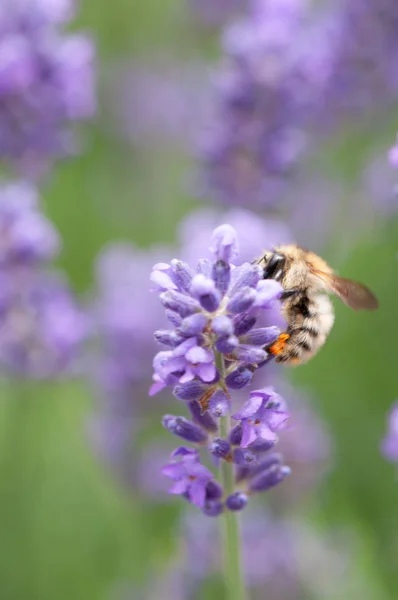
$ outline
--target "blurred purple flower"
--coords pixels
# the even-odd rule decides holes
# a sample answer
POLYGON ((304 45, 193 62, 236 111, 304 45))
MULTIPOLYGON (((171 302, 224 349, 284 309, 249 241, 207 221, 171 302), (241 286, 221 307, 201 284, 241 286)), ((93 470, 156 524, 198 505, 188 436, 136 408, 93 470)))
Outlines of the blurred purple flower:
MULTIPOLYGON (((316 597, 333 594, 337 586, 342 598, 346 596, 353 582, 352 564, 350 560, 354 547, 347 534, 339 536, 328 531, 318 531, 310 524, 300 520, 276 518, 264 508, 243 514, 241 526, 242 554, 246 585, 252 599, 263 600, 265 587, 268 596, 276 600, 297 600, 305 590, 313 592, 316 597)), ((192 598, 204 593, 202 584, 220 573, 222 566, 222 560, 218 547, 218 527, 214 521, 190 513, 182 520, 177 555, 172 556, 168 565, 167 578, 162 575, 154 581, 152 572, 147 594, 142 596, 151 600, 158 597, 148 593, 155 589, 160 597, 167 585, 168 578, 172 575, 173 590, 178 590, 177 598, 192 598)), ((136 596, 131 592, 122 598, 130 600, 136 596)))
POLYGON ((111 245, 103 249, 97 260, 97 294, 91 310, 99 349, 93 358, 92 375, 98 395, 96 410, 89 423, 89 436, 94 446, 101 456, 121 472, 125 480, 130 484, 135 466, 132 455, 134 432, 142 415, 143 403, 139 400, 146 395, 146 388, 151 376, 151 359, 156 348, 153 332, 155 326, 162 322, 163 312, 159 305, 157 295, 151 291, 147 276, 155 259, 169 255, 166 249, 141 250, 131 245, 121 243, 111 245))
POLYGON ((207 114, 208 96, 206 81, 206 70, 205 65, 180 63, 159 59, 149 63, 131 64, 124 63, 112 65, 112 71, 108 74, 107 86, 111 116, 111 122, 117 133, 134 144, 156 147, 164 143, 169 147, 170 143, 186 148, 194 139, 207 114))
POLYGON ((127 382, 144 382, 150 373, 151 356, 156 345, 153 339, 153 330, 155 325, 162 321, 163 312, 159 305, 157 295, 151 291, 147 276, 155 259, 160 255, 167 256, 170 251, 162 249, 141 250, 131 245, 122 243, 110 245, 103 249, 97 260, 97 296, 93 309, 97 332, 107 363, 112 363, 112 368, 105 370, 115 382, 119 379, 122 386, 127 382))
POLYGON ((58 2, 47 0, 4 0, 0 9, 0 158, 16 169, 33 176, 39 175, 53 159, 73 152, 76 147, 69 127, 73 122, 91 117, 95 110, 93 65, 94 49, 91 39, 85 35, 74 33, 67 34, 63 30, 64 25, 73 15, 72 4, 66 0, 58 2))
POLYGON ((301 0, 252 0, 249 17, 225 29, 223 40, 224 62, 215 79, 215 107, 213 120, 199 142, 199 152, 202 158, 204 192, 227 204, 253 205, 271 207, 279 199, 288 176, 306 147, 306 131, 313 108, 319 100, 329 71, 328 49, 324 48, 321 30, 309 22, 306 3, 301 0))
POLYGON ((330 74, 325 88, 324 101, 319 107, 321 116, 320 125, 330 124, 335 127, 338 118, 341 124, 351 123, 353 119, 368 115, 374 120, 376 112, 393 104, 397 97, 397 62, 398 42, 396 33, 398 26, 398 4, 393 0, 352 0, 348 2, 339 2, 333 6, 330 16, 329 44, 333 49, 331 56, 330 74))
POLYGON ((381 449, 385 457, 390 461, 394 462, 398 462, 398 402, 395 402, 388 416, 387 433, 382 443, 381 449))
POLYGON ((36 190, 28 184, 16 182, 3 184, 0 190, 0 266, 15 264, 31 264, 51 260, 59 252, 60 242, 58 234, 51 223, 40 210, 36 190))
POLYGON ((60 276, 52 273, 39 273, 23 267, 13 268, 0 272, 1 289, 0 296, 1 313, 0 318, 1 335, 0 340, 0 365, 5 372, 36 379, 46 379, 69 373, 76 363, 77 358, 81 357, 82 345, 88 333, 88 321, 76 303, 70 291, 60 276))

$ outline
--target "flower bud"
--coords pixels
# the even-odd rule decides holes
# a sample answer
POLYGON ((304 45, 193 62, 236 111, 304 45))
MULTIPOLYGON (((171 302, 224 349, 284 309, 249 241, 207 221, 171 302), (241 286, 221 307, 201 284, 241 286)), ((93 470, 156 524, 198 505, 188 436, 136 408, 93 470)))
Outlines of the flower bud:
POLYGON ((244 492, 237 491, 232 494, 227 498, 225 503, 227 508, 232 511, 237 511, 241 510, 245 508, 248 502, 248 497, 244 492))
POLYGON ((201 427, 181 416, 164 415, 162 419, 162 425, 171 433, 187 441, 195 443, 201 443, 207 440, 208 434, 201 427))

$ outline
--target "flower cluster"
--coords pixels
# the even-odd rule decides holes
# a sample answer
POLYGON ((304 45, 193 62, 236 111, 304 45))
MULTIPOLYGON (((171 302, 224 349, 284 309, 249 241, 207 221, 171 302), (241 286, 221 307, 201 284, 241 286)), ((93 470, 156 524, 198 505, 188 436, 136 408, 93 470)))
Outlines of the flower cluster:
POLYGON ((331 54, 330 71, 322 103, 319 107, 321 117, 319 125, 323 126, 327 123, 336 126, 336 116, 344 125, 356 118, 368 115, 373 121, 378 110, 394 106, 397 96, 396 69, 398 45, 396 33, 398 25, 398 4, 390 0, 352 0, 348 2, 335 2, 329 18, 331 23, 329 41, 332 50, 331 54))
POLYGON ((278 338, 280 332, 276 326, 262 327, 256 326, 258 316, 278 303, 284 289, 274 280, 264 280, 261 266, 245 263, 237 267, 232 264, 238 253, 238 242, 235 230, 229 225, 222 225, 214 231, 211 249, 216 260, 199 259, 196 272, 180 260, 156 264, 150 277, 160 290, 160 300, 174 329, 155 331, 155 339, 169 349, 160 351, 154 358, 154 381, 150 393, 154 394, 168 386, 172 386, 174 395, 188 405, 192 419, 168 414, 163 417, 163 426, 170 432, 188 442, 195 444, 195 448, 181 446, 171 454, 172 461, 163 468, 163 473, 175 481, 169 493, 180 494, 211 516, 219 515, 224 509, 240 510, 247 504, 249 495, 267 490, 282 481, 291 472, 283 463, 282 455, 268 452, 277 442, 279 431, 284 428, 288 415, 284 400, 270 387, 252 391, 244 405, 233 409, 231 392, 249 386, 257 369, 270 360, 266 349, 278 338), (201 462, 200 447, 207 447, 214 461, 235 470, 235 483, 233 489, 222 488, 212 472, 201 462))
POLYGON ((274 206, 286 182, 306 146, 308 120, 319 101, 329 70, 329 48, 323 44, 323 24, 309 22, 306 3, 300 0, 252 0, 249 15, 246 19, 227 27, 223 39, 224 62, 215 80, 215 103, 214 118, 199 143, 205 191, 221 202, 243 205, 274 206), (315 45, 318 52, 312 52, 315 45))
POLYGON ((382 451, 387 459, 393 462, 398 462, 398 402, 395 402, 389 414, 388 419, 388 429, 387 434, 382 443, 382 451))
POLYGON ((163 317, 161 307, 151 292, 143 293, 148 277, 148 272, 155 261, 169 252, 164 248, 160 249, 140 250, 135 246, 125 243, 110 244, 102 250, 96 262, 96 275, 97 283, 94 303, 90 310, 95 328, 98 352, 96 354, 92 373, 98 398, 95 414, 90 420, 89 426, 90 436, 97 452, 120 473, 123 479, 130 483, 132 473, 135 469, 137 453, 133 447, 134 434, 138 421, 142 422, 145 418, 146 403, 139 401, 144 396, 150 376, 150 362, 156 347, 153 337, 153 331, 163 317))
POLYGON ((0 340, 0 368, 6 372, 36 378, 44 378, 56 376, 70 367, 70 364, 87 333, 86 319, 78 308, 65 282, 59 275, 44 268, 58 252, 60 245, 58 234, 52 225, 40 211, 36 191, 27 184, 9 183, 0 187, 0 227, 2 234, 0 245, 0 290, 1 303, 0 326, 2 333, 0 340))
POLYGON ((0 158, 18 170, 22 169, 25 176, 29 173, 34 177, 41 173, 53 159, 72 152, 74 144, 68 128, 71 123, 92 116, 95 108, 93 62, 94 49, 91 39, 85 35, 74 33, 66 34, 63 29, 73 15, 72 0, 57 1, 49 0, 2 0, 0 14, 0 158))

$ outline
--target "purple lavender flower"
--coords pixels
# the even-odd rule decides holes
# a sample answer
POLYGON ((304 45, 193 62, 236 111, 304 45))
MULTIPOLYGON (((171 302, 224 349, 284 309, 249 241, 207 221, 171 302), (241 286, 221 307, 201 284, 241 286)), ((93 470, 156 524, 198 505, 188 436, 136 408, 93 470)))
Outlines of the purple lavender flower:
POLYGON ((31 264, 46 261, 55 257, 59 249, 60 239, 52 224, 48 221, 39 209, 37 194, 34 188, 26 184, 16 182, 5 184, 0 189, 0 229, 2 233, 0 240, 0 263, 2 267, 13 264, 31 264))
POLYGON ((40 379, 56 377, 70 370, 81 353, 82 345, 88 333, 88 325, 86 317, 76 304, 70 291, 63 280, 58 275, 47 273, 38 273, 29 269, 14 267, 0 272, 1 289, 0 296, 1 309, 0 324, 1 329, 0 348, 0 365, 3 370, 27 377, 40 379))
POLYGON ((132 245, 120 243, 107 246, 100 254, 97 261, 97 293, 91 312, 98 344, 98 352, 94 358, 91 376, 94 380, 98 399, 96 410, 89 425, 90 437, 96 449, 102 457, 116 467, 125 482, 131 483, 133 467, 134 433, 138 425, 143 426, 146 409, 144 404, 140 404, 139 400, 143 395, 151 376, 150 367, 151 358, 157 346, 153 338, 153 330, 156 325, 162 323, 163 311, 159 305, 157 295, 150 291, 148 280, 148 273, 154 261, 168 255, 169 251, 165 249, 140 250, 132 245))
POLYGON ((398 402, 395 402, 389 414, 388 419, 387 433, 382 443, 381 449, 385 457, 390 461, 394 462, 398 462, 398 402))
POLYGON ((204 64, 196 63, 187 64, 168 60, 163 57, 148 63, 114 63, 105 83, 108 92, 109 104, 111 111, 111 124, 116 133, 134 145, 149 146, 153 152, 165 145, 186 148, 187 144, 193 141, 206 115, 209 102, 206 81, 206 68, 204 64))
POLYGON ((236 420, 240 420, 242 425, 242 435, 241 446, 245 448, 255 441, 267 441, 272 443, 276 442, 277 438, 276 432, 282 429, 288 417, 288 413, 284 410, 284 402, 280 396, 276 394, 272 388, 266 388, 250 392, 250 397, 241 410, 234 414, 232 418, 236 420))
POLYGON ((204 508, 206 497, 206 489, 208 484, 214 477, 210 471, 200 463, 199 456, 199 452, 185 447, 181 447, 174 451, 171 458, 178 458, 181 460, 174 460, 163 467, 162 473, 175 481, 172 487, 170 488, 169 493, 182 495, 186 496, 189 501, 200 508, 204 508))
POLYGON ((396 58, 398 49, 396 32, 398 25, 398 5, 392 0, 353 0, 349 2, 340 2, 335 5, 329 19, 331 24, 328 44, 332 47, 329 78, 325 87, 323 101, 319 106, 322 126, 326 123, 336 124, 336 117, 344 124, 354 118, 363 117, 369 113, 374 120, 375 111, 388 107, 396 101, 397 89, 397 69, 396 58))
POLYGON ((204 171, 204 193, 208 192, 217 200, 229 204, 273 206, 284 188, 286 180, 306 148, 307 129, 311 114, 321 95, 329 70, 329 57, 317 27, 308 22, 305 3, 300 0, 253 0, 248 18, 226 28, 223 39, 224 62, 215 81, 216 98, 213 122, 204 133, 199 145, 204 171), (318 51, 312 52, 315 44, 318 51))
POLYGON ((0 10, 0 157, 13 167, 36 176, 55 158, 74 151, 74 143, 69 130, 70 123, 91 117, 95 110, 93 63, 94 50, 91 39, 85 35, 73 33, 67 35, 63 30, 63 26, 72 16, 72 4, 67 0, 53 2, 46 0, 4 0, 0 10))
MULTIPOLYGON (((355 544, 350 531, 319 531, 310 523, 302 519, 288 519, 274 516, 264 505, 260 510, 247 511, 242 514, 241 525, 242 556, 247 588, 252 600, 264 600, 264 588, 273 600, 298 600, 304 589, 321 598, 324 593, 334 595, 337 585, 340 597, 348 597, 353 583, 366 594, 367 584, 354 570, 355 544)), ((204 594, 202 584, 220 573, 222 559, 218 547, 217 523, 210 519, 204 520, 199 514, 189 514, 181 521, 177 556, 171 556, 164 576, 161 572, 156 580, 152 572, 148 586, 157 592, 144 598, 160 598, 167 586, 168 579, 172 573, 174 586, 170 596, 174 598, 174 590, 178 590, 176 598, 183 600, 204 594)), ((121 600, 134 600, 138 593, 132 589, 121 600)))
POLYGON ((263 279, 259 265, 245 263, 238 267, 233 264, 239 251, 239 241, 236 231, 229 225, 225 224, 216 228, 213 234, 211 249, 215 259, 199 259, 196 272, 186 263, 175 259, 169 263, 156 263, 150 278, 158 288, 161 302, 174 329, 157 331, 154 337, 169 349, 158 352, 153 361, 154 383, 150 391, 151 396, 168 386, 172 386, 175 397, 188 404, 193 421, 167 414, 163 418, 163 426, 177 436, 198 446, 207 445, 211 455, 217 460, 238 465, 237 476, 241 486, 237 489, 221 489, 214 480, 214 476, 201 465, 199 452, 185 448, 178 450, 179 463, 169 464, 163 472, 177 482, 171 491, 183 495, 209 516, 217 516, 224 509, 239 510, 245 507, 250 494, 269 489, 284 479, 289 472, 279 455, 276 459, 272 454, 267 461, 259 458, 277 442, 276 432, 281 429, 288 416, 284 401, 269 387, 251 393, 248 402, 231 417, 237 421, 237 426, 226 440, 226 431, 230 430, 231 391, 249 386, 258 368, 267 362, 267 346, 279 336, 278 327, 256 327, 257 317, 277 305, 283 288, 276 282, 263 279), (194 475, 186 469, 192 465, 203 475, 197 482, 194 475), (190 481, 196 482, 192 492, 190 481))

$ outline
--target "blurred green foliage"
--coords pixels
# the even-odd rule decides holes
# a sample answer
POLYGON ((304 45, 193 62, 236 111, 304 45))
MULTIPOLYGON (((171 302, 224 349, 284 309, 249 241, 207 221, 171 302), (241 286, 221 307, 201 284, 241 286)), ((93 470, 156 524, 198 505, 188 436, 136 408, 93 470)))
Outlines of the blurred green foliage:
MULTIPOLYGON (((78 383, 18 385, 2 384, 1 392, 0 582, 2 600, 105 600, 121 581, 138 586, 164 566, 175 544, 176 520, 180 502, 165 508, 148 505, 134 494, 120 488, 113 477, 93 455, 86 437, 87 418, 93 402, 87 389, 78 383)), ((304 511, 326 531, 346 526, 357 534, 358 552, 353 564, 369 578, 369 600, 395 600, 398 596, 398 484, 393 467, 385 462, 379 452, 387 411, 398 392, 396 358, 398 354, 397 275, 398 218, 374 226, 360 239, 353 230, 349 255, 344 262, 336 265, 339 256, 339 229, 337 224, 325 256, 346 276, 370 283, 380 298, 381 307, 377 314, 354 314, 336 303, 336 325, 325 348, 309 365, 292 371, 293 382, 311 390, 333 435, 335 446, 333 469, 304 511)), ((131 148, 106 131, 107 107, 101 101, 98 121, 82 133, 83 155, 60 165, 48 183, 44 195, 45 210, 61 231, 65 247, 59 264, 67 271, 76 290, 85 294, 93 281, 93 260, 103 244, 113 239, 128 239, 140 245, 173 241, 177 221, 195 205, 184 193, 182 182, 190 166, 187 159, 161 151, 152 162, 137 149, 131 148)), ((110 3, 85 0, 76 26, 93 31, 99 48, 100 92, 102 88, 101 74, 112 67, 112 61, 131 56, 135 58, 155 55, 165 49, 173 56, 215 55, 215 34, 200 34, 191 25, 183 0, 148 1, 114 0, 110 3)), ((352 137, 343 152, 337 144, 327 157, 332 170, 352 180, 357 170, 356 159, 372 136, 381 137, 378 125, 352 137)), ((214 583, 214 599, 222 596, 214 583)), ((211 598, 212 585, 203 597, 211 598)))

